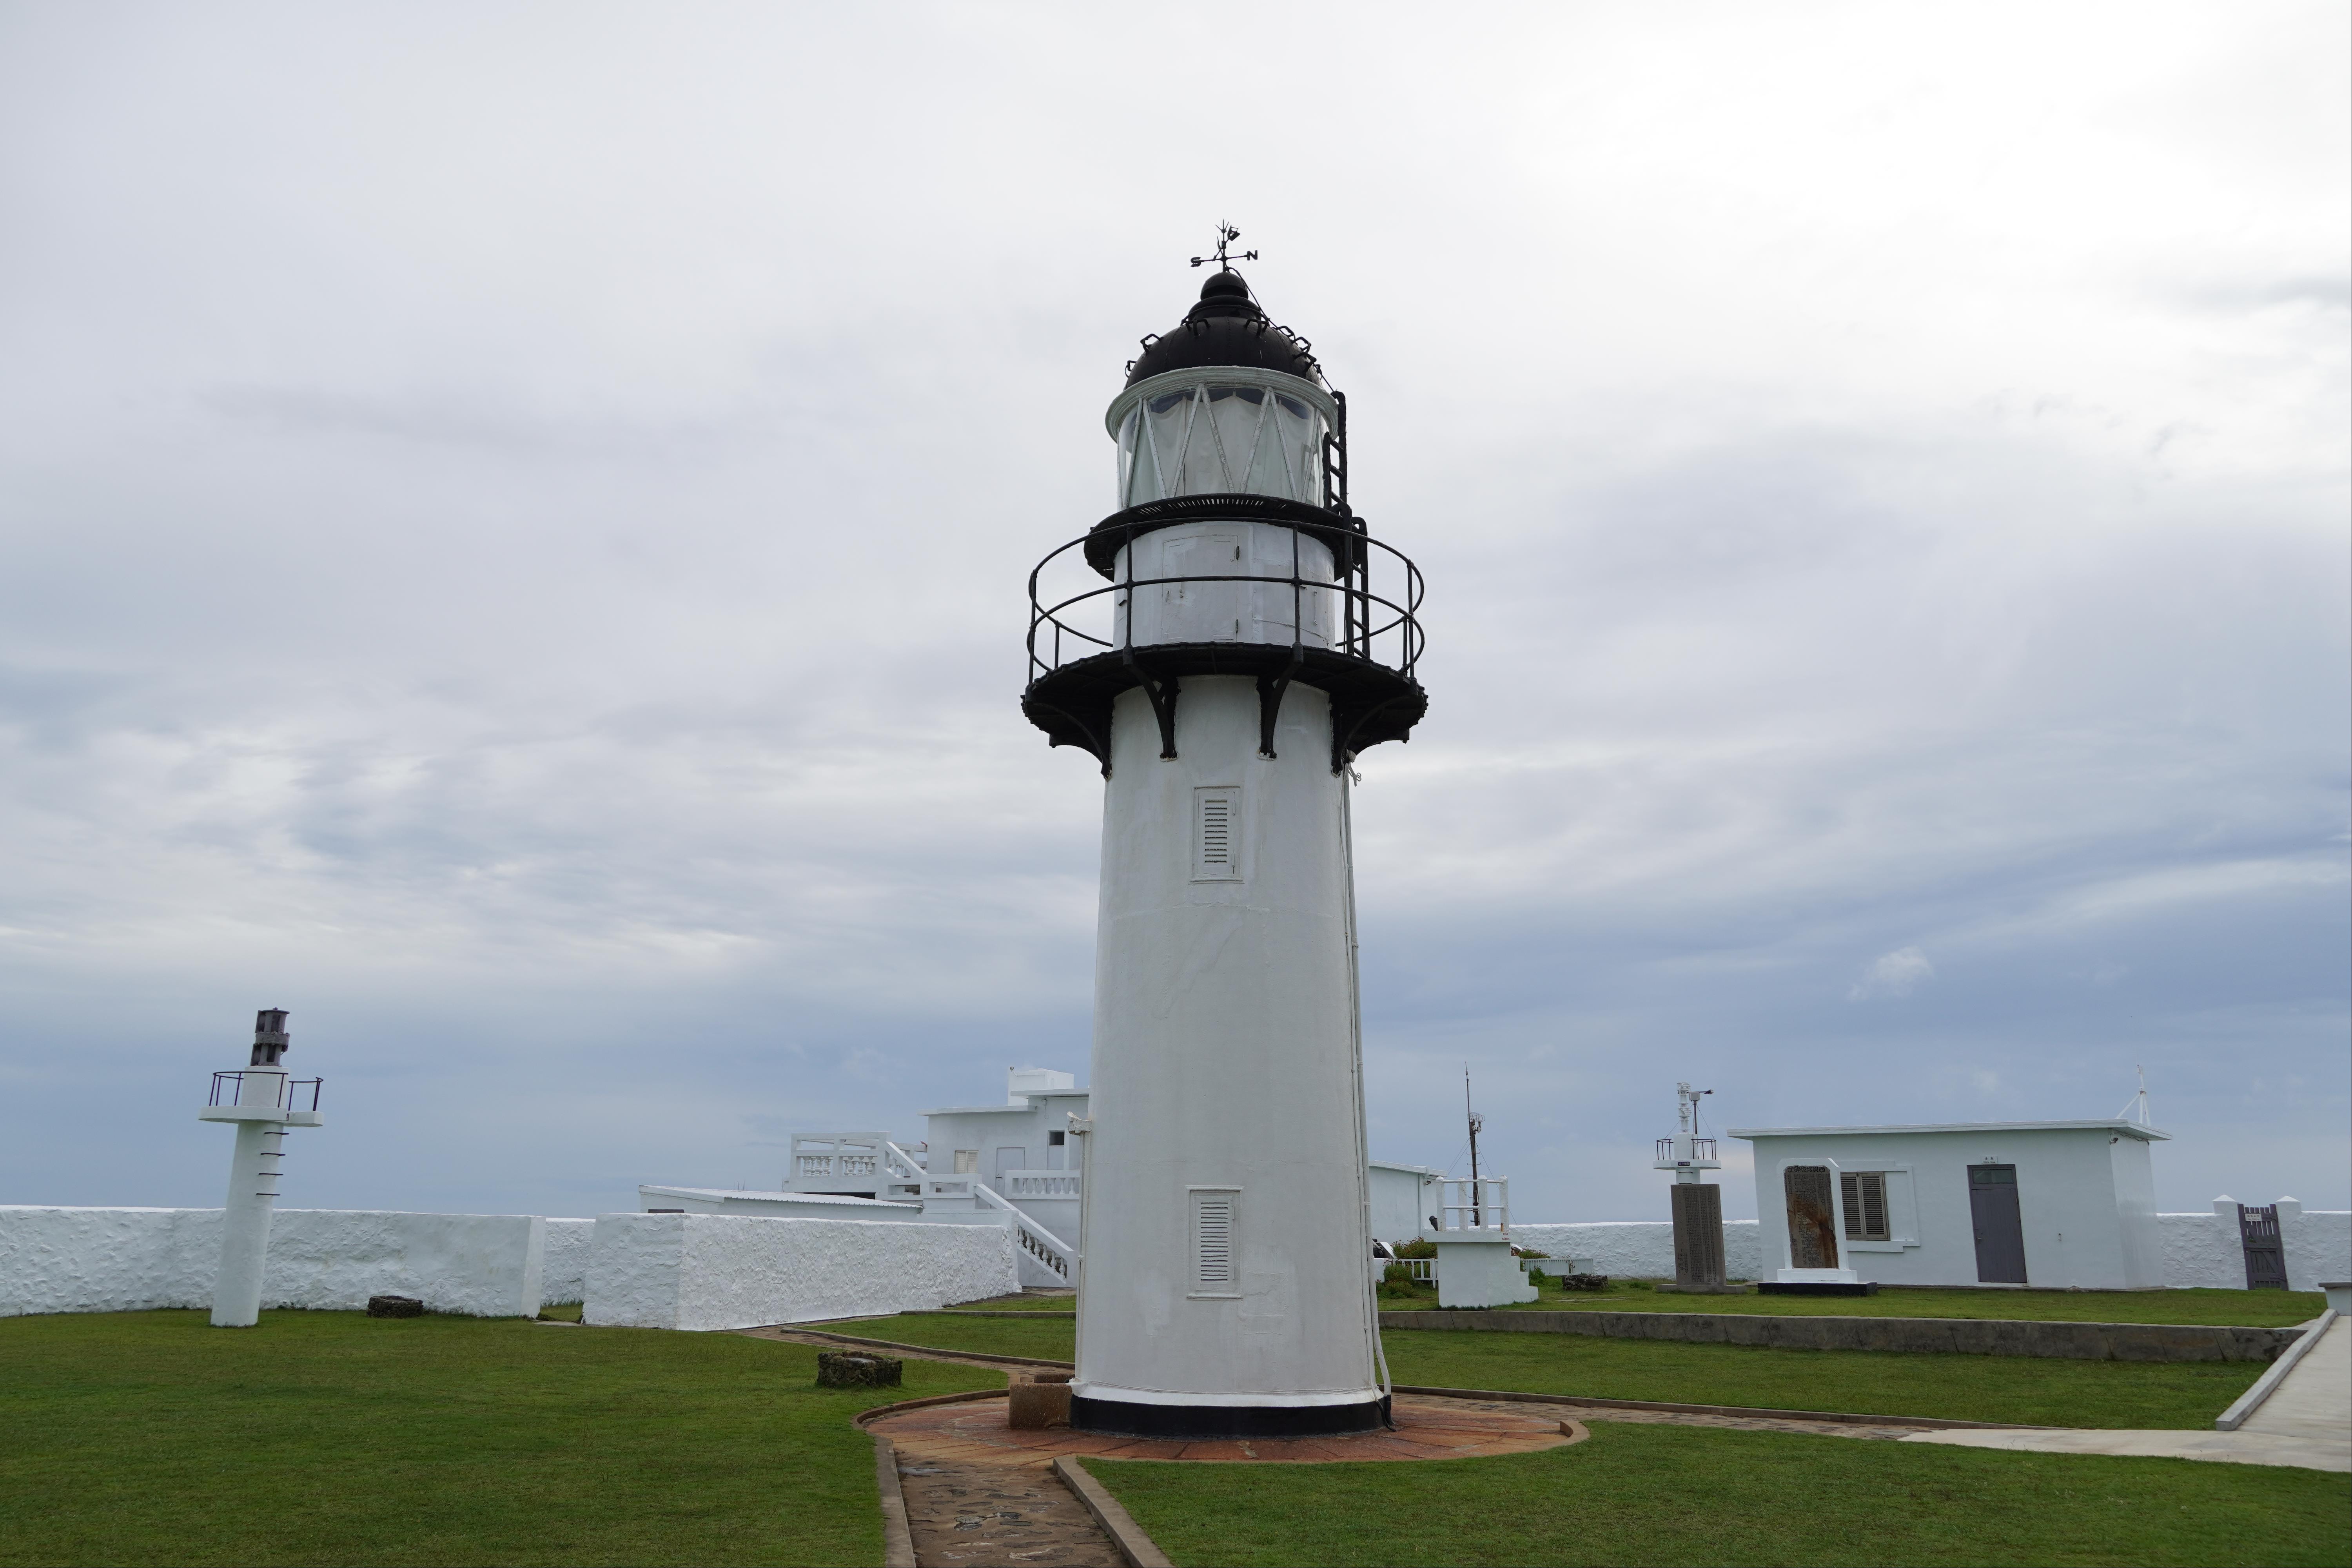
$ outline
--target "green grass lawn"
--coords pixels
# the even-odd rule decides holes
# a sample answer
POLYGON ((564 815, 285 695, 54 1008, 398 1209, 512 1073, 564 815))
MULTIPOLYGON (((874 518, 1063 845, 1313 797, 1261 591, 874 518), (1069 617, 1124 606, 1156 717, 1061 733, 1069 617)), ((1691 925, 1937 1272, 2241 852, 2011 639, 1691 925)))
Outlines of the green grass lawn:
MULTIPOLYGON (((1490 1389, 1673 1402, 1836 1411, 2067 1426, 2205 1427, 2264 1370, 2252 1363, 2127 1363, 1944 1354, 1787 1350, 1557 1335, 1391 1330, 1383 1334, 1392 1376, 1401 1384, 1490 1389)), ((905 1343, 1070 1361, 1076 1331, 1070 1321, 907 1316, 838 1324, 839 1331, 905 1343)))
POLYGON ((2352 1478, 2305 1470, 2160 1459, 2039 1455, 1777 1434, 1594 1423, 1588 1442, 1544 1453, 1464 1461, 1305 1466, 1085 1461, 1178 1564, 1282 1565, 1367 1564, 2341 1564, 2352 1558, 2352 1478))
POLYGON ((1075 1295, 1034 1295, 1022 1294, 952 1304, 947 1310, 1020 1310, 1074 1315, 1075 1295))
MULTIPOLYGON (((871 1440, 850 1419, 882 1397, 814 1387, 815 1349, 728 1335, 565 1328, 449 1317, 374 1321, 357 1313, 267 1311, 254 1331, 213 1330, 201 1311, 24 1317, 0 1321, 0 1564, 876 1563, 882 1559, 871 1440)), ((904 1398, 1003 1384, 999 1373, 909 1360, 904 1398)))
MULTIPOLYGON (((1539 1286, 1539 1300, 1497 1310, 1577 1310, 1787 1315, 1874 1316, 2287 1327, 2318 1317, 2326 1306, 2320 1293, 2276 1290, 2185 1289, 2121 1292, 2084 1292, 2044 1290, 1894 1289, 1870 1297, 1801 1297, 1756 1295, 1689 1295, 1654 1290, 1646 1281, 1613 1280, 1604 1292, 1568 1291, 1547 1278, 1539 1286)), ((1406 1296, 1391 1286, 1382 1291, 1382 1310, 1434 1310, 1437 1305, 1435 1288, 1415 1288, 1406 1296)))
POLYGON ((1033 1321, 1023 1318, 989 1318, 926 1313, 843 1321, 809 1325, 818 1331, 940 1349, 960 1350, 1068 1362, 1074 1357, 1076 1331, 1073 1318, 1045 1316, 1033 1321))
POLYGON ((1382 1335, 1393 1379, 1399 1384, 1475 1388, 1672 1402, 1907 1415, 2028 1425, 2096 1427, 2207 1427, 2265 1368, 2253 1363, 2137 1363, 1930 1353, 1790 1350, 1537 1334, 1388 1330, 1382 1335))

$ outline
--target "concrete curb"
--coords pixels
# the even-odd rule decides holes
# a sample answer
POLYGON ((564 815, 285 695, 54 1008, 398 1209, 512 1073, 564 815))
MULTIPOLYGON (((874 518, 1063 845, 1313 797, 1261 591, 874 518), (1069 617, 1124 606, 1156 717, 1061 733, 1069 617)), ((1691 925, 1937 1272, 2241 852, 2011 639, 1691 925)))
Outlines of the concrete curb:
POLYGON ((871 1420, 899 1412, 943 1405, 1003 1398, 1007 1397, 1007 1389, 971 1391, 902 1401, 871 1408, 862 1412, 853 1418, 855 1424, 864 1428, 871 1420))
POLYGON ((874 1433, 877 1486, 883 1522, 885 1568, 918 1568, 918 1562, 891 1438, 874 1433))
POLYGON ((1139 1527, 1120 1503, 1069 1455, 1055 1457, 1051 1468, 1111 1539, 1125 1563, 1132 1568, 1174 1568, 1171 1560, 1139 1527))
POLYGON ((2225 1432, 2235 1431, 2260 1408, 2309 1351, 2317 1345, 2329 1328, 2338 1320, 2338 1313, 2331 1307, 2304 1331, 2300 1338, 2274 1360, 2268 1370, 2215 1421, 2215 1430, 2225 1432))
POLYGON ((2301 1329, 1996 1320, 1609 1311, 1478 1311, 1442 1310, 1381 1313, 1382 1329, 1570 1334, 1763 1348, 1969 1354, 2143 1362, 2271 1361, 2296 1341, 2301 1329))
POLYGON ((1074 1370, 1074 1363, 1034 1358, 1010 1356, 944 1347, 921 1346, 808 1329, 793 1324, 763 1325, 760 1327, 854 1346, 894 1350, 929 1359, 957 1358, 1016 1367, 1038 1367, 1055 1370, 1074 1370))
POLYGON ((2052 1430, 2010 1423, 1990 1423, 1951 1419, 1644 1401, 1614 1398, 1408 1385, 1393 1385, 1393 1393, 1452 1398, 1562 1405, 1570 1406, 1761 1419, 1799 1420, 1832 1424, 1913 1427, 1921 1429, 2052 1430))

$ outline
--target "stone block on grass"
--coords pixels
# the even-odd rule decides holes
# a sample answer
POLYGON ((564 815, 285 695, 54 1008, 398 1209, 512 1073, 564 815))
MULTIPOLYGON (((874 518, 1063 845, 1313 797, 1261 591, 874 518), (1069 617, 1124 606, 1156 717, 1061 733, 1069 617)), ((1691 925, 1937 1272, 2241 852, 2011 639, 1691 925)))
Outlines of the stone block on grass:
POLYGON ((856 1388, 897 1386, 902 1384, 903 1362, 899 1359, 863 1353, 820 1352, 817 1357, 817 1385, 831 1388, 856 1388))
POLYGON ((412 1318, 425 1315, 425 1306, 420 1299, 397 1295, 374 1295, 369 1299, 366 1310, 367 1315, 373 1318, 412 1318))

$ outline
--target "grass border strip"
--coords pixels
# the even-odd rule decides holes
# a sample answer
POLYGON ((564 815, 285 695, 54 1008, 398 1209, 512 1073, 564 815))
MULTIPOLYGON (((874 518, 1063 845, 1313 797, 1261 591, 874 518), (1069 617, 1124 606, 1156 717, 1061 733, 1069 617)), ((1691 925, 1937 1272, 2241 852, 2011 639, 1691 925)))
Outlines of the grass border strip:
POLYGON ((1568 1334, 1600 1338, 1806 1351, 1991 1355, 2049 1359, 2137 1362, 2271 1362, 2297 1341, 2301 1327, 2115 1323, 2076 1321, 1630 1310, 1573 1306, 1563 1309, 1503 1311, 1450 1309, 1381 1311, 1381 1328, 1423 1331, 1490 1331, 1568 1334))
POLYGON ((1801 1420, 1832 1424, 1916 1427, 1920 1429, 2062 1430, 2014 1423, 1995 1423, 1951 1419, 1644 1401, 1602 1397, 1394 1384, 1393 1393, 1441 1397, 1566 1405, 1573 1406, 1765 1419, 1801 1420))
POLYGON ((919 1568, 912 1540, 910 1521, 907 1511, 892 1440, 883 1434, 872 1434, 875 1447, 877 1489, 883 1526, 884 1568, 919 1568))
POLYGON ((1055 1456, 1051 1468, 1109 1537, 1129 1568, 1175 1568, 1171 1561, 1133 1519, 1115 1497, 1068 1455, 1055 1456))

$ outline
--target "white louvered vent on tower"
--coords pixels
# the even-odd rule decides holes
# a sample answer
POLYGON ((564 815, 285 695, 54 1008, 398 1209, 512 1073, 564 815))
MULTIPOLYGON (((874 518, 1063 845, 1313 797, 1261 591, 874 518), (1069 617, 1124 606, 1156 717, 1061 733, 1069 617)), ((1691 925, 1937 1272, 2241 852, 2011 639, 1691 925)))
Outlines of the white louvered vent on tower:
POLYGON ((1236 1213, 1240 1188, 1193 1188, 1190 1190, 1192 1207, 1192 1280, 1190 1294, 1197 1296, 1237 1296, 1234 1287, 1236 1213))
POLYGON ((1238 786, 1217 786, 1194 789, 1194 880, 1240 879, 1242 793, 1238 786))

